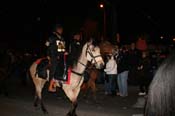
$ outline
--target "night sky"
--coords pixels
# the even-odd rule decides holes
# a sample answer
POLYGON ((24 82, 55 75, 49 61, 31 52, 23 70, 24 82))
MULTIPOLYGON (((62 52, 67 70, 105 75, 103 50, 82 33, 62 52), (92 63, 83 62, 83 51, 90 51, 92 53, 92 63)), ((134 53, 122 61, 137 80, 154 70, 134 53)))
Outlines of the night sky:
MULTIPOLYGON (((79 1, 73 0, 63 0, 65 1, 57 0, 4 0, 6 1, 1 1, 0 6, 0 27, 1 41, 6 42, 8 40, 14 42, 14 45, 20 45, 17 43, 21 42, 25 44, 27 41, 30 47, 31 44, 34 45, 40 43, 42 43, 53 24, 58 23, 63 24, 64 28, 65 35, 69 35, 73 31, 77 29, 81 28, 87 18, 90 18, 99 22, 99 27, 102 27, 102 23, 103 19, 102 15, 102 11, 98 6, 101 1, 97 0, 83 0, 79 1)), ((111 17, 112 13, 112 6, 114 7, 116 14, 116 25, 115 30, 119 32, 125 38, 129 38, 130 36, 145 32, 151 35, 158 36, 162 34, 169 36, 174 36, 174 29, 175 24, 174 9, 173 3, 168 1, 162 1, 142 0, 138 1, 122 0, 106 0, 105 5, 107 16, 106 20, 107 24, 108 35, 110 35, 114 27, 110 20, 114 19, 111 17)))

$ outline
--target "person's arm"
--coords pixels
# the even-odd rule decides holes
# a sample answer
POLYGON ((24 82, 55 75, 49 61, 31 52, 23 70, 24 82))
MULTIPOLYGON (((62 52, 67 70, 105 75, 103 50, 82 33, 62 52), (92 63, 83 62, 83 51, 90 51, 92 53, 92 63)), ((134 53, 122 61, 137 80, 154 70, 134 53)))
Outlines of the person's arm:
POLYGON ((48 47, 52 44, 54 40, 53 36, 50 37, 46 40, 45 45, 48 47))

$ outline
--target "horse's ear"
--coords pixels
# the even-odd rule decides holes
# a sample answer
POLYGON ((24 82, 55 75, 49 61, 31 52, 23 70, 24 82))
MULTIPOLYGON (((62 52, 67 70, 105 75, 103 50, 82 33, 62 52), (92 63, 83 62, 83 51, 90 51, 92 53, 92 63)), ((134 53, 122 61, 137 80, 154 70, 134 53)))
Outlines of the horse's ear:
POLYGON ((88 42, 88 45, 93 44, 93 39, 91 37, 88 42))
POLYGON ((97 40, 96 42, 95 38, 91 37, 89 40, 90 44, 94 45, 92 46, 97 46, 97 40))
POLYGON ((92 46, 93 42, 91 39, 87 42, 87 46, 92 46))

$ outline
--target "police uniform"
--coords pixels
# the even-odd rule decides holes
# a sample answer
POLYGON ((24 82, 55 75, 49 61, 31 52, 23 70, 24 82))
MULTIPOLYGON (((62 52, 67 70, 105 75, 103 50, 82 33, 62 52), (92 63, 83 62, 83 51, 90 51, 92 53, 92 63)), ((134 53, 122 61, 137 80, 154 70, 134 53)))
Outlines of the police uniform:
POLYGON ((46 42, 46 46, 48 47, 47 50, 47 56, 51 57, 50 58, 51 63, 50 74, 50 78, 51 80, 54 76, 55 79, 64 80, 63 75, 65 66, 64 63, 65 63, 64 60, 64 54, 66 49, 65 48, 65 41, 63 37, 58 33, 57 32, 53 32, 52 34, 46 42))
POLYGON ((78 56, 79 56, 81 52, 82 44, 80 40, 79 41, 77 40, 73 40, 70 44, 69 49, 69 54, 70 52, 69 57, 70 61, 69 59, 70 65, 72 65, 76 62, 73 61, 76 61, 78 56))

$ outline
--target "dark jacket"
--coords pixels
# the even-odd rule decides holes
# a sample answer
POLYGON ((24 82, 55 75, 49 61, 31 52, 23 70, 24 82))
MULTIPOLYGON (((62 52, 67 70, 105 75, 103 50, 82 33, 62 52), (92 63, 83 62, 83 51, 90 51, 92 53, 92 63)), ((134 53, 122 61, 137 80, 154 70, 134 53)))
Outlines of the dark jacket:
POLYGON ((144 57, 146 58, 140 58, 138 67, 138 71, 139 77, 145 78, 149 78, 151 75, 151 71, 150 73, 151 69, 151 65, 152 67, 149 57, 144 57), (141 67, 143 68, 140 68, 141 67))
POLYGON ((129 50, 129 56, 128 54, 129 59, 128 57, 129 65, 130 70, 136 70, 137 67, 139 62, 138 63, 140 55, 140 54, 138 50, 136 49, 132 50, 129 50))
POLYGON ((50 56, 56 56, 61 55, 59 54, 65 52, 63 51, 58 51, 58 49, 66 49, 65 46, 66 48, 65 43, 65 41, 63 37, 58 33, 54 33, 56 32, 52 33, 52 34, 47 41, 48 43, 49 41, 49 45, 47 49, 47 55, 50 56), (63 42, 64 45, 62 45, 63 42))
POLYGON ((72 41, 71 41, 69 49, 69 53, 72 54, 72 58, 74 55, 77 55, 77 53, 81 53, 82 44, 81 41, 78 41, 74 40, 72 41))
POLYGON ((83 48, 82 43, 81 41, 74 40, 72 41, 71 42, 69 48, 69 61, 70 65, 74 65, 72 64, 76 63, 76 61, 80 55, 81 54, 82 46, 83 48))
POLYGON ((122 73, 121 72, 129 70, 129 66, 128 57, 128 52, 127 51, 125 52, 121 51, 119 54, 118 59, 117 57, 117 61, 118 73, 122 73))

